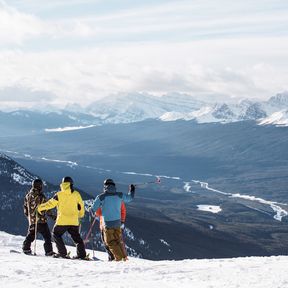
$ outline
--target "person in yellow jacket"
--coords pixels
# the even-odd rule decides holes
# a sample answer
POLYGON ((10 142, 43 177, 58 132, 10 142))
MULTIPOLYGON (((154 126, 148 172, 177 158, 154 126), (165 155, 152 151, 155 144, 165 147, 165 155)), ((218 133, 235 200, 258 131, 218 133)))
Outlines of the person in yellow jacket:
POLYGON ((37 209, 39 214, 43 211, 49 210, 57 207, 57 217, 55 225, 52 232, 52 235, 59 253, 54 256, 56 257, 69 258, 64 242, 62 238, 63 234, 67 231, 71 236, 73 240, 76 245, 77 251, 77 255, 75 258, 86 259, 86 253, 84 244, 83 240, 80 235, 79 230, 79 218, 83 218, 85 213, 83 200, 79 192, 73 189, 73 181, 71 177, 67 176, 62 179, 62 183, 60 185, 61 191, 56 193, 53 198, 44 203, 39 205, 37 209))

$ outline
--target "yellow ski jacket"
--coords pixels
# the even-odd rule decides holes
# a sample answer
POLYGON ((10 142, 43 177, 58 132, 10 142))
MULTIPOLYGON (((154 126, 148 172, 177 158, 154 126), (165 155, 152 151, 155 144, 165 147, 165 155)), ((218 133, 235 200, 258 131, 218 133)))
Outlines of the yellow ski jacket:
POLYGON ((79 226, 79 218, 84 217, 85 212, 84 208, 84 204, 81 196, 79 192, 75 190, 71 191, 69 182, 65 182, 60 185, 61 191, 56 193, 54 197, 44 203, 39 205, 37 210, 41 215, 41 212, 52 209, 57 207, 57 214, 56 225, 61 226, 71 225, 72 226, 79 226))

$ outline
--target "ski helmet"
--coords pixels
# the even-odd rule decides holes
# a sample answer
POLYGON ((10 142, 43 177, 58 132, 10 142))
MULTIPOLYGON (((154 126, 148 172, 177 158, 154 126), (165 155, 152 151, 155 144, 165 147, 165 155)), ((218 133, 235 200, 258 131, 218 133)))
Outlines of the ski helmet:
POLYGON ((37 179, 34 179, 32 183, 32 187, 37 189, 41 190, 43 186, 43 181, 39 178, 35 178, 37 179))
POLYGON ((69 182, 72 186, 74 184, 73 179, 69 176, 64 176, 66 177, 62 178, 62 183, 67 182, 69 182))
POLYGON ((111 179, 105 179, 104 181, 104 185, 114 185, 115 187, 115 184, 113 180, 111 179))

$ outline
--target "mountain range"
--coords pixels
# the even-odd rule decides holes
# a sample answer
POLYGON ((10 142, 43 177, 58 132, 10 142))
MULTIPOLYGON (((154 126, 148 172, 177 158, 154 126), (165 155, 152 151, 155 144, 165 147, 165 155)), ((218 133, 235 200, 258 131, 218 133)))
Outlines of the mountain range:
POLYGON ((208 103, 195 99, 189 95, 176 93, 158 97, 142 93, 113 95, 109 97, 96 101, 88 106, 83 108, 78 105, 68 105, 65 110, 56 108, 51 110, 51 106, 48 111, 26 110, 21 110, 9 112, 0 112, 0 131, 6 135, 21 135, 29 133, 31 134, 47 132, 58 132, 108 124, 130 123, 142 121, 148 119, 159 119, 163 121, 174 121, 179 120, 194 121, 198 123, 227 123, 251 120, 257 121, 258 125, 268 125, 287 126, 288 102, 288 92, 284 92, 276 95, 265 101, 259 101, 243 100, 239 102, 219 103, 208 103))

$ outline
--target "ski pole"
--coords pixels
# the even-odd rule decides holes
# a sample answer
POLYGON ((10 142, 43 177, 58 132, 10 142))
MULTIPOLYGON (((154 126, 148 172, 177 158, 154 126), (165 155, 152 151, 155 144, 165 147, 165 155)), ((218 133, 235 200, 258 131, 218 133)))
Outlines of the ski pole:
MULTIPOLYGON (((36 255, 36 249, 37 237, 37 233, 38 219, 38 213, 36 209, 35 216, 35 233, 34 237, 35 235, 34 244, 34 253, 32 254, 36 255)), ((37 210, 37 207, 36 208, 37 210)))
POLYGON ((95 258, 94 245, 94 235, 92 231, 91 233, 92 246, 92 250, 93 260, 95 258))
POLYGON ((91 225, 90 226, 89 230, 84 240, 85 245, 87 242, 89 242, 89 238, 92 231, 94 225, 96 221, 96 217, 95 217, 91 225))
MULTIPOLYGON (((92 251, 93 259, 95 258, 94 245, 94 237, 93 228, 90 235, 90 240, 92 240, 92 251)), ((92 224, 95 219, 92 217, 94 217, 93 213, 90 209, 90 218, 89 216, 90 220, 91 225, 92 224), (93 218, 93 221, 92 220, 93 218)))

